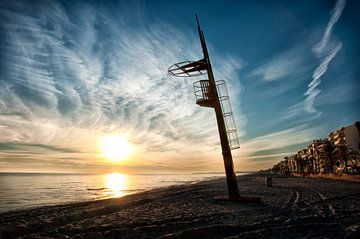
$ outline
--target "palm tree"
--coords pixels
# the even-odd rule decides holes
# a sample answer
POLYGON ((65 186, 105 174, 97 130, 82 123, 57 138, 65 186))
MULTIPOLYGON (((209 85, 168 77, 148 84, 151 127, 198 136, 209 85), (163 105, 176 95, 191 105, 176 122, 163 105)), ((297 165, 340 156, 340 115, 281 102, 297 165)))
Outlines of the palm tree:
POLYGON ((314 153, 314 157, 315 165, 316 165, 315 167, 315 171, 316 173, 320 173, 321 167, 321 161, 319 151, 317 148, 314 153))
POLYGON ((355 151, 353 151, 351 147, 348 147, 347 145, 341 144, 343 145, 339 145, 336 149, 336 152, 339 157, 339 159, 343 162, 345 167, 346 173, 350 173, 348 171, 348 162, 351 160, 359 158, 359 153, 355 151))
POLYGON ((280 163, 278 163, 274 165, 272 169, 272 173, 274 174, 278 174, 280 171, 280 163))
POLYGON ((311 169, 312 165, 308 156, 309 155, 304 155, 302 156, 303 166, 303 174, 309 174, 311 169))
POLYGON ((313 151, 314 150, 310 150, 309 157, 308 156, 309 160, 309 161, 311 165, 311 173, 317 173, 318 169, 317 171, 317 165, 318 167, 316 160, 315 155, 313 151))
POLYGON ((331 174, 333 172, 335 161, 336 148, 335 144, 329 141, 327 141, 320 149, 320 154, 324 157, 325 161, 325 172, 329 170, 331 174))
POLYGON ((297 171, 297 173, 299 173, 303 174, 304 172, 304 168, 303 161, 299 154, 295 154, 294 157, 296 165, 297 171))
POLYGON ((283 158, 285 162, 287 167, 288 173, 292 170, 290 170, 289 160, 288 162, 288 157, 286 156, 283 158))

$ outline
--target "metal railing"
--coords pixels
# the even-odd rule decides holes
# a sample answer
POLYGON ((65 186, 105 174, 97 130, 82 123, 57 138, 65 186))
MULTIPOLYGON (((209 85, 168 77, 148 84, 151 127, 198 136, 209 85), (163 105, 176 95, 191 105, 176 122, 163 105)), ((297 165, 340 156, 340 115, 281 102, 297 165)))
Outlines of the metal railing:
MULTIPOLYGON (((238 140, 236 127, 231 106, 231 105, 226 86, 225 81, 221 80, 216 82, 216 86, 219 98, 221 105, 223 116, 225 123, 226 130, 230 148, 235 149, 240 148, 239 140, 238 140)), ((209 82, 208 80, 201 80, 193 83, 194 88, 194 92, 196 100, 196 103, 202 106, 210 107, 214 107, 214 102, 213 97, 210 91, 209 82)))

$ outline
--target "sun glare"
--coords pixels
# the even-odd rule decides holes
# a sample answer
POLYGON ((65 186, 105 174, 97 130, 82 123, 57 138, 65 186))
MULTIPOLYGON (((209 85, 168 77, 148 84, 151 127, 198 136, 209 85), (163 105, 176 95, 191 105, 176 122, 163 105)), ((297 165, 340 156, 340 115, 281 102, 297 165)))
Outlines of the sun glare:
POLYGON ((111 173, 113 174, 108 174, 105 176, 106 186, 110 191, 107 196, 109 196, 113 197, 113 196, 117 197, 125 195, 124 190, 126 189, 127 179, 126 175, 125 174, 117 173, 111 173))
POLYGON ((109 135, 101 138, 100 143, 100 150, 101 152, 109 161, 114 162, 118 162, 125 159, 129 157, 133 150, 132 146, 127 140, 122 137, 118 135, 109 135))

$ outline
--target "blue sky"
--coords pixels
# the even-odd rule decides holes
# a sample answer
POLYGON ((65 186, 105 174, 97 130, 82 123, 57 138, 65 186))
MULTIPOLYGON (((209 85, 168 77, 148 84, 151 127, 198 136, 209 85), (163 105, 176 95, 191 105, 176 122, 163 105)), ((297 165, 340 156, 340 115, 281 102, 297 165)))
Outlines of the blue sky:
POLYGON ((331 131, 359 120, 360 88, 359 33, 358 1, 169 1, 3 1, 0 5, 0 142, 0 171, 89 172, 121 171, 126 172, 177 172, 222 171, 223 167, 214 112, 209 109, 197 107, 193 94, 192 82, 198 80, 173 78, 167 74, 167 68, 174 63, 186 60, 198 60, 202 57, 193 14, 198 13, 208 45, 216 79, 226 81, 231 99, 241 147, 233 153, 236 170, 253 170, 271 167, 275 162, 307 145, 313 139, 324 137, 331 131), (135 151, 128 161, 115 165, 105 160, 98 149, 98 139, 107 134, 121 135, 134 145, 135 151))

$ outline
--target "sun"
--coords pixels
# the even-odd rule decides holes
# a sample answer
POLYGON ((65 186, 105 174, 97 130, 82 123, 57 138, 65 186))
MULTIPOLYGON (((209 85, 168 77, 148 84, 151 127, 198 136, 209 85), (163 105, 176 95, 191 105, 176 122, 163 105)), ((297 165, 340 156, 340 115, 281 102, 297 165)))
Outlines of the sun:
POLYGON ((100 150, 101 152, 109 161, 114 162, 118 162, 128 158, 132 152, 133 151, 133 147, 132 146, 126 139, 121 136, 117 135, 107 135, 100 138, 100 150))

